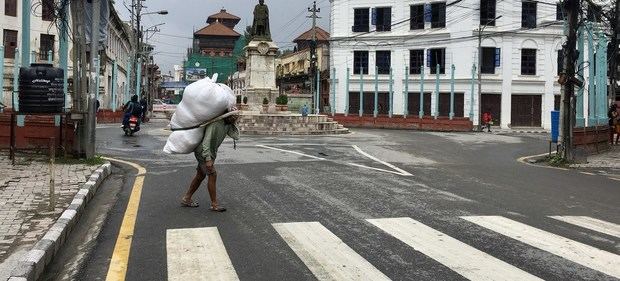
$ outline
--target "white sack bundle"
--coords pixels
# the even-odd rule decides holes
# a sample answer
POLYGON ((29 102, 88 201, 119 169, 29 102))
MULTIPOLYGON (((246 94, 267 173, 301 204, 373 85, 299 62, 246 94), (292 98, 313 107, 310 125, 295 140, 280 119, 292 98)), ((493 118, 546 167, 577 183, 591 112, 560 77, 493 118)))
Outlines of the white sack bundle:
MULTIPOLYGON (((230 109, 234 107, 236 100, 232 90, 228 86, 216 83, 210 78, 206 78, 193 83, 186 87, 184 92, 183 97, 171 119, 170 125, 171 129, 190 128, 204 123, 225 113, 230 109)), ((163 151, 169 154, 187 154, 193 152, 202 140, 205 128, 194 128, 196 129, 173 131, 169 137, 163 151)))

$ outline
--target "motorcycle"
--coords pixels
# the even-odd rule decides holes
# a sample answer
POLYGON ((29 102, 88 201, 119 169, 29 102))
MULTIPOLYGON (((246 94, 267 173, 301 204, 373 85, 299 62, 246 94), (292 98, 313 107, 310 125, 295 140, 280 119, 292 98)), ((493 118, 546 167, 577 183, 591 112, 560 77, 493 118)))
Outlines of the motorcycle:
POLYGON ((126 136, 134 136, 132 135, 140 130, 139 122, 139 118, 137 116, 133 115, 129 118, 128 124, 122 127, 126 136))

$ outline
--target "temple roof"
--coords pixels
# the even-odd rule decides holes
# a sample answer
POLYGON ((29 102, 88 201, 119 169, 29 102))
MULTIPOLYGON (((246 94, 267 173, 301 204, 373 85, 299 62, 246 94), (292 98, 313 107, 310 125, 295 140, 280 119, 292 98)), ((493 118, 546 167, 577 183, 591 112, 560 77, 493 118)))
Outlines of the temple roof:
MULTIPOLYGON (((329 41, 330 37, 330 35, 328 32, 317 26, 316 28, 315 26, 317 37, 317 41, 329 41)), ((315 30, 311 28, 311 29, 305 32, 295 39, 294 42, 303 41, 311 41, 313 36, 313 30, 315 30)))
POLYGON ((219 19, 220 20, 234 20, 237 24, 240 20, 240 18, 227 12, 226 9, 221 9, 221 11, 208 17, 207 23, 211 23, 215 22, 219 19))
POLYGON ((195 32, 194 35, 218 36, 221 36, 238 37, 242 35, 230 28, 218 21, 215 21, 215 22, 195 32))

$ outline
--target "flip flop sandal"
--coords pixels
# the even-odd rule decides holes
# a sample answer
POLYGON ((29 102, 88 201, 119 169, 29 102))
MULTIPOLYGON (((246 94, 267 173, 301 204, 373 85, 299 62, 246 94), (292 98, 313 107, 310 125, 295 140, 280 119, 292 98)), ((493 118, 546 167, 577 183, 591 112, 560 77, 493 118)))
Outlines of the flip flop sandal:
POLYGON ((226 210, 227 209, 222 207, 216 206, 217 207, 211 206, 210 209, 211 211, 216 212, 225 212, 226 210))
POLYGON ((184 207, 191 208, 195 208, 199 207, 199 204, 193 201, 188 202, 184 201, 181 201, 181 206, 184 207))

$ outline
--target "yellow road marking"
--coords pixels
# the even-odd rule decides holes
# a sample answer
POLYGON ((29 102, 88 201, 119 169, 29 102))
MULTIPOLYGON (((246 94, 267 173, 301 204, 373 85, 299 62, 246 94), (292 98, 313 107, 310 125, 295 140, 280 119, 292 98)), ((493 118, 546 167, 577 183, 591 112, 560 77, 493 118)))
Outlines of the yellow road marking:
POLYGON ((143 186, 146 169, 140 165, 126 161, 105 157, 104 159, 128 165, 138 170, 129 200, 117 238, 107 275, 106 281, 124 281, 125 279, 128 266, 128 262, 135 225, 143 186))
POLYGON ((543 156, 548 155, 548 153, 542 153, 542 154, 527 156, 522 157, 517 159, 517 161, 523 164, 536 167, 551 169, 566 171, 569 171, 569 169, 565 168, 556 167, 545 165, 543 165, 533 164, 526 161, 530 158, 535 158, 543 156))

